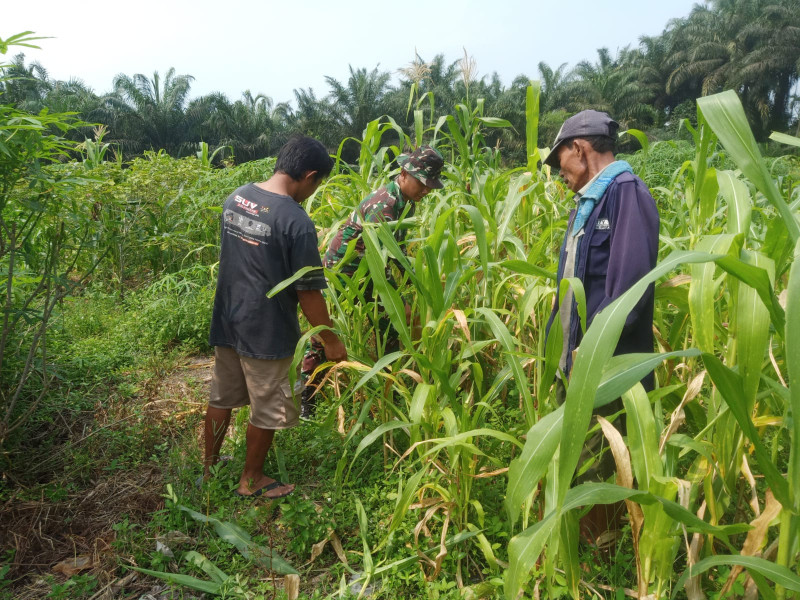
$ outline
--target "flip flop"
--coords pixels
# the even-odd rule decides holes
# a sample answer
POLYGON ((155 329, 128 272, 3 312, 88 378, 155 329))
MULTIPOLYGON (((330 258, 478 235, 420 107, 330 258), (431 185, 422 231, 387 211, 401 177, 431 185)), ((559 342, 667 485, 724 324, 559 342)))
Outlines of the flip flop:
MULTIPOLYGON (((265 494, 265 492, 281 487, 290 485, 276 480, 271 483, 255 491, 251 494, 243 494, 236 490, 234 491, 234 495, 241 498, 248 498, 259 497, 265 494)), ((277 496, 265 496, 266 498, 271 500, 281 498, 289 495, 293 493, 293 489, 277 496)))

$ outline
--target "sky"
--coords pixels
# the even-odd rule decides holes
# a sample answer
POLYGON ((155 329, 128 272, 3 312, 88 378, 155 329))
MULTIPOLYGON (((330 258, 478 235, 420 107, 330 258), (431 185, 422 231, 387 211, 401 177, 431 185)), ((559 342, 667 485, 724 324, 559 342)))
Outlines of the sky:
POLYGON ((312 87, 318 98, 328 94, 327 75, 346 83, 350 66, 391 72, 395 83, 398 79, 397 70, 410 64, 418 53, 426 62, 443 53, 448 64, 461 58, 465 50, 476 61, 479 78, 497 72, 506 87, 520 74, 536 79, 540 60, 555 68, 565 61, 571 68, 582 60, 595 61, 599 47, 607 47, 613 54, 628 45, 635 47, 641 35, 659 35, 671 19, 687 16, 698 0, 494 0, 423 1, 383 2, 376 0, 226 0, 140 0, 133 2, 98 0, 43 0, 33 3, 11 0, 4 4, 0 19, 0 39, 27 30, 52 38, 38 41, 41 50, 12 48, 2 61, 24 49, 27 64, 37 60, 54 80, 80 79, 99 94, 111 91, 116 74, 164 74, 170 67, 194 77, 191 97, 222 91, 233 102, 246 90, 270 96, 275 102, 294 101, 293 89, 312 87))

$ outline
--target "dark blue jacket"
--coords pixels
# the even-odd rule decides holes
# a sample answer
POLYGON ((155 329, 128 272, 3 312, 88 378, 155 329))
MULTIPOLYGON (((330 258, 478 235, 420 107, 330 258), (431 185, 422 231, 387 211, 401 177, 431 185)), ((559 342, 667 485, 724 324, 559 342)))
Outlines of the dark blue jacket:
MULTIPOLYGON (((587 220, 576 258, 575 275, 584 285, 587 307, 587 329, 597 313, 625 292, 637 281, 655 267, 658 249, 659 217, 655 202, 643 181, 631 173, 622 173, 611 183, 587 220)), ((615 353, 652 352, 654 343, 652 329, 654 305, 654 288, 652 284, 628 316, 615 353)), ((576 303, 573 302, 567 361, 567 375, 572 368, 572 351, 580 345, 582 335, 576 303)), ((566 238, 559 258, 558 283, 563 278, 566 238)), ((558 296, 547 326, 548 332, 558 311, 558 296)), ((567 236, 571 230, 575 214, 574 209, 570 216, 567 236)), ((646 387, 652 387, 652 373, 645 382, 646 387)))

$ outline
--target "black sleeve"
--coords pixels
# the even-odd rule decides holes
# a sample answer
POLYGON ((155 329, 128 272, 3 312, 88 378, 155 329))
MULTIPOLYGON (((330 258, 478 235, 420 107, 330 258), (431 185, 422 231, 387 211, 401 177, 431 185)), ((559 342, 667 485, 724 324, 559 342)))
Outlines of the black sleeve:
POLYGON ((290 266, 293 273, 310 266, 319 268, 304 275, 294 283, 294 288, 298 290, 319 290, 327 288, 327 283, 323 272, 321 259, 318 248, 318 239, 315 231, 309 231, 294 238, 291 248, 290 259, 290 266))

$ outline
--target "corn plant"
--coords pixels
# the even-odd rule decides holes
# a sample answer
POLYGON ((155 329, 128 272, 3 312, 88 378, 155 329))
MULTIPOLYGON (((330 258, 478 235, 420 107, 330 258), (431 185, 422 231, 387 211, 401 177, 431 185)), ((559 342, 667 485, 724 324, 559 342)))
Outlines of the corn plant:
MULTIPOLYGON (((511 539, 505 596, 515 598, 542 551, 547 548, 545 565, 563 565, 573 595, 579 594, 574 508, 626 499, 631 517, 637 563, 638 595, 661 597, 669 591, 677 551, 682 540, 687 544, 688 568, 677 584, 689 583, 690 596, 699 597, 698 574, 721 563, 747 568, 750 578, 764 597, 783 597, 787 590, 800 591, 800 577, 790 569, 797 565, 797 434, 783 423, 797 410, 792 386, 786 385, 778 361, 783 360, 789 373, 794 368, 790 337, 794 316, 788 309, 796 275, 794 265, 786 283, 786 315, 778 299, 782 274, 766 250, 783 251, 776 245, 753 237, 751 191, 738 173, 710 170, 706 163, 716 135, 744 174, 772 206, 757 205, 761 212, 777 211, 783 226, 768 225, 771 231, 784 227, 789 239, 796 243, 797 221, 766 170, 734 93, 701 99, 697 155, 684 188, 691 218, 688 241, 695 251, 673 250, 654 270, 594 319, 579 349, 564 406, 533 425, 521 456, 511 464, 506 502, 512 522, 516 522, 544 477, 546 516, 511 539), (593 409, 622 393, 625 406, 628 433, 627 448, 611 424, 602 423, 613 446, 617 442, 618 485, 590 484, 569 488, 593 409), (659 336, 664 354, 610 357, 626 315, 648 284, 670 274, 657 297, 674 301, 678 335, 659 336), (769 535, 766 525, 738 553, 729 536, 742 531, 742 524, 724 525, 752 464, 757 464, 781 507, 776 559, 771 561, 754 555, 769 535), (648 397, 639 385, 625 391, 656 363, 682 356, 689 375, 682 383, 665 386, 648 397), (776 465, 776 453, 768 450, 755 423, 777 423, 789 440, 789 460, 776 465), (725 213, 717 209, 718 196, 727 203, 727 234, 705 234, 725 213), (704 557, 703 540, 715 539, 728 546, 729 554, 704 557), (665 423, 665 401, 682 389, 687 390, 665 423), (677 432, 683 421, 698 418, 693 438, 677 432), (688 268, 691 274, 689 289, 682 288, 675 273, 688 268), (764 376, 762 367, 769 353, 777 377, 764 376), (687 469, 679 460, 682 455, 697 456, 687 469), (707 405, 703 412, 692 404, 702 401, 707 405), (713 386, 703 388, 704 373, 713 386)), ((754 511, 767 510, 769 501, 762 505, 752 482, 754 511)))

